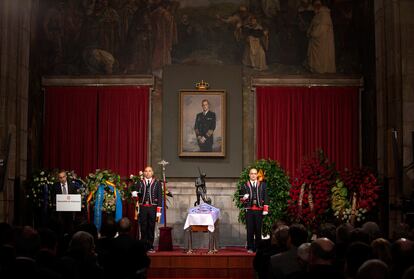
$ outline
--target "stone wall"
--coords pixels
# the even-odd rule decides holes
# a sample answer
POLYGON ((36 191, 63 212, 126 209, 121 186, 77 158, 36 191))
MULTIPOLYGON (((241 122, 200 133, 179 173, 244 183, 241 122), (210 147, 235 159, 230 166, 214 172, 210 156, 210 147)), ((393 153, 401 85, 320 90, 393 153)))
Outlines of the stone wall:
POLYGON ((22 196, 17 194, 23 193, 21 181, 25 181, 27 169, 28 111, 29 60, 30 46, 30 25, 32 1, 28 0, 14 1, 16 0, 4 0, 0 2, 0 158, 4 158, 8 157, 8 167, 6 171, 5 183, 3 192, 0 192, 0 221, 15 222, 15 219, 20 217, 17 211, 22 207, 15 207, 16 200, 23 200, 22 196), (6 150, 9 136, 11 140, 9 150, 6 150))
MULTIPOLYGON (((245 226, 238 222, 239 209, 235 207, 233 200, 233 195, 236 188, 237 180, 229 179, 210 179, 206 178, 207 194, 212 200, 212 205, 220 210, 221 216, 219 220, 218 242, 220 247, 227 246, 244 246, 246 241, 246 233, 245 226)), ((194 206, 196 199, 194 180, 184 179, 168 179, 168 190, 173 193, 174 197, 169 199, 168 204, 169 208, 167 212, 167 225, 173 228, 172 232, 173 244, 182 247, 187 247, 187 241, 188 233, 184 231, 184 225, 186 220, 188 209, 194 206)), ((208 248, 208 238, 207 233, 193 233, 193 248, 208 248)))
POLYGON ((411 13, 414 7, 414 2, 407 0, 392 1, 388 0, 375 1, 375 29, 377 92, 377 106, 378 116, 377 120, 378 148, 378 169, 386 184, 388 191, 388 200, 391 210, 388 217, 390 232, 401 222, 404 211, 402 207, 402 199, 410 197, 413 190, 414 175, 409 176, 410 172, 403 168, 401 175, 397 172, 393 147, 393 137, 397 137, 398 157, 403 167, 408 166, 413 161, 412 154, 412 133, 414 129, 414 116, 413 112, 414 104, 413 90, 414 86, 414 54, 412 47, 414 40, 414 19, 411 13))

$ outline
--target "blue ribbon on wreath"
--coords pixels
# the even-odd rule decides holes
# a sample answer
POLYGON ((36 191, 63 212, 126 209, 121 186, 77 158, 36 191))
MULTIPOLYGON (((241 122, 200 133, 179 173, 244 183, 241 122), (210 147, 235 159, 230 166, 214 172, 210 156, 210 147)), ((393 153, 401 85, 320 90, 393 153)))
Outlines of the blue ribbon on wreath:
POLYGON ((94 223, 98 231, 99 232, 102 226, 102 210, 104 198, 105 188, 106 185, 110 191, 113 192, 115 191, 116 200, 115 201, 115 222, 118 222, 122 217, 122 201, 121 196, 118 190, 114 187, 110 185, 106 184, 100 184, 96 192, 96 195, 94 211, 94 223))

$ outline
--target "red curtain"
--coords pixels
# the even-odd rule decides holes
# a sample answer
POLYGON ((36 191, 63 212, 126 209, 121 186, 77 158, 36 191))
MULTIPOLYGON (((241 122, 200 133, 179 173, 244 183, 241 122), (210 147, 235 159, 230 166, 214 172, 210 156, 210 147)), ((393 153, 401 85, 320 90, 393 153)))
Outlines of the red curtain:
POLYGON ((257 116, 257 159, 266 158, 277 160, 292 177, 303 160, 313 155, 317 149, 322 149, 327 155, 331 162, 335 162, 338 170, 359 166, 359 156, 358 133, 359 129, 358 88, 352 87, 314 87, 310 88, 300 87, 258 87, 256 92, 257 116))
POLYGON ((111 169, 118 172, 122 176, 129 176, 129 174, 136 174, 139 170, 143 170, 147 161, 148 139, 149 91, 148 87, 105 87, 100 89, 99 96, 99 105, 98 109, 99 113, 98 140, 98 167, 111 169))
POLYGON ((86 87, 47 87, 45 97, 44 154, 44 167, 51 168, 63 168, 69 170, 75 170, 78 175, 84 176, 98 168, 112 170, 123 176, 142 170, 147 163, 149 87, 112 87, 108 88, 86 87))
POLYGON ((83 176, 95 169, 97 162, 97 137, 96 133, 97 121, 97 89, 89 87, 48 87, 45 92, 44 133, 44 140, 43 153, 44 167, 49 168, 63 168, 69 170, 74 170, 79 175, 83 176))

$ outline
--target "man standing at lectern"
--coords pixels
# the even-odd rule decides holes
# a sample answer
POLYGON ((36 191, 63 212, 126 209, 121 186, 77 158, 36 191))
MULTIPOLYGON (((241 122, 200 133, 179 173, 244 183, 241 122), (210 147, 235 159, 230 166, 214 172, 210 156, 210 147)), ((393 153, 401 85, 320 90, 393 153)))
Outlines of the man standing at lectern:
POLYGON ((153 245, 155 232, 155 228, 156 218, 161 218, 162 196, 162 186, 161 182, 153 177, 153 170, 151 166, 147 166, 144 171, 144 175, 143 179, 133 186, 131 194, 132 194, 132 197, 138 197, 140 206, 139 220, 141 239, 147 243, 148 243, 148 252, 152 253, 155 252, 153 245))
POLYGON ((249 174, 249 181, 242 185, 240 190, 241 202, 243 203, 246 210, 247 243, 247 247, 248 253, 252 253, 256 251, 257 245, 260 241, 262 236, 262 228, 263 216, 268 214, 268 197, 266 187, 266 183, 258 180, 258 172, 256 168, 251 168, 249 174))
MULTIPOLYGON (((60 170, 58 173, 58 180, 60 181, 54 183, 53 186, 52 200, 54 205, 56 206, 56 194, 76 194, 77 192, 76 186, 75 182, 67 179, 67 172, 64 170, 60 170)), ((74 218, 74 212, 57 212, 56 216, 55 216, 58 227, 59 226, 63 233, 71 233, 73 228, 74 218)))
POLYGON ((76 194, 77 192, 76 187, 73 182, 67 179, 67 174, 65 170, 60 170, 58 174, 58 178, 59 182, 54 183, 54 188, 55 194, 76 194))

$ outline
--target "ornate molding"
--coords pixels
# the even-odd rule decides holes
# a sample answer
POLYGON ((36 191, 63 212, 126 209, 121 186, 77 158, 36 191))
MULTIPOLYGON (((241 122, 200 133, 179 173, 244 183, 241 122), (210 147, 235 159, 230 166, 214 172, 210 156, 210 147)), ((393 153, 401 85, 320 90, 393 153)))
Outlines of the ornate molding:
POLYGON ((154 87, 155 81, 154 76, 150 75, 113 75, 109 76, 42 76, 42 86, 118 86, 128 86, 126 85, 135 86, 147 86, 154 87))
POLYGON ((334 75, 330 76, 314 75, 282 75, 275 77, 251 77, 251 88, 259 86, 298 86, 302 87, 325 86, 349 86, 362 87, 364 84, 362 76, 350 75, 334 75))

